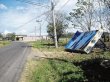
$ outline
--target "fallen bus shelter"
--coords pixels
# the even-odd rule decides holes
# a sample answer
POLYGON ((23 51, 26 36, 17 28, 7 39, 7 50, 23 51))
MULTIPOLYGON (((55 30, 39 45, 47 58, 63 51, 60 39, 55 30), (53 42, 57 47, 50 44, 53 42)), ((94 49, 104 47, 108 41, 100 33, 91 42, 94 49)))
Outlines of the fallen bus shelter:
POLYGON ((101 37, 103 33, 103 30, 101 29, 99 30, 97 30, 85 32, 79 32, 78 30, 67 44, 65 47, 65 49, 71 51, 84 52, 88 54, 89 53, 90 53, 95 45, 101 37))

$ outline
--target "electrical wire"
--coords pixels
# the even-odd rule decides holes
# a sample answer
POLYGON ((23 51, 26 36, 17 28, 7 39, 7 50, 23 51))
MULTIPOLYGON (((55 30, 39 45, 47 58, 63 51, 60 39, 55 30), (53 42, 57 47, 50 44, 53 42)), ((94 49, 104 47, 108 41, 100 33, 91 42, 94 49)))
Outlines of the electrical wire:
POLYGON ((68 3, 70 0, 69 0, 61 7, 59 7, 61 8, 56 11, 59 11, 65 7, 68 3))
POLYGON ((29 4, 36 6, 46 7, 49 8, 50 6, 39 3, 31 2, 33 1, 21 0, 15 0, 18 1, 23 2, 29 4))
POLYGON ((51 11, 46 11, 48 12, 45 12, 42 14, 32 19, 21 25, 17 27, 16 26, 16 30, 17 30, 30 23, 34 20, 41 17, 42 16, 50 12, 51 11))
MULTIPOLYGON (((34 20, 41 17, 42 16, 50 12, 51 11, 46 11, 48 12, 45 12, 42 14, 32 19, 21 25, 16 28, 16 30, 17 30, 30 23, 34 20)), ((41 4, 38 4, 33 2, 20 0, 16 0, 16 1, 20 1, 34 5, 41 6, 41 4)), ((62 9, 70 0, 69 0, 59 9, 58 10, 58 11, 62 9)))
MULTIPOLYGON (((42 25, 41 23, 42 26, 41 27, 44 25, 47 20, 48 16, 49 18, 49 13, 46 18, 45 17, 45 21, 44 19, 42 25)), ((34 31, 33 29, 30 33, 34 32, 34 31)))
MULTIPOLYGON (((42 16, 49 13, 51 11, 46 11, 48 12, 45 12, 42 14, 28 21, 21 25, 17 27, 16 26, 16 30, 17 30, 30 23, 34 20, 41 17, 42 16)), ((21 0, 17 0, 15 1, 19 1, 27 3, 33 5, 35 5, 43 7, 45 6, 40 4, 42 3, 37 3, 29 1, 21 0)), ((46 4, 45 7, 47 7, 46 4)))

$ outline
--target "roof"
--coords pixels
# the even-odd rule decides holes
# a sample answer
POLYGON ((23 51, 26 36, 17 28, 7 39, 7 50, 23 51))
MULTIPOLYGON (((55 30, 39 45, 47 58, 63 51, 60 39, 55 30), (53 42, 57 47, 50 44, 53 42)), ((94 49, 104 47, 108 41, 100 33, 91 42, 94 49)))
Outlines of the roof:
POLYGON ((68 49, 72 51, 82 51, 87 53, 91 53, 90 52, 94 46, 101 37, 103 33, 103 30, 94 30, 96 31, 82 32, 77 31, 72 38, 67 44, 65 47, 65 49, 68 49))

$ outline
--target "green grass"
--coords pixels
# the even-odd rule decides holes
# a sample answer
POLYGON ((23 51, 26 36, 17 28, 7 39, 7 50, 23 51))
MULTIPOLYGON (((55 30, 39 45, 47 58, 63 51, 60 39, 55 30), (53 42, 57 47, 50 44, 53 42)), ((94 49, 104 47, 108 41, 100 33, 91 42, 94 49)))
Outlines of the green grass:
POLYGON ((71 63, 62 61, 63 60, 45 59, 44 60, 40 60, 38 65, 36 67, 34 71, 32 76, 30 77, 31 81, 29 82, 68 82, 72 80, 73 78, 74 80, 74 82, 78 82, 80 79, 80 81, 84 81, 85 79, 83 72, 83 69, 82 71, 78 65, 77 67, 71 63))
POLYGON ((10 41, 0 41, 0 47, 2 47, 10 44, 10 41))
MULTIPOLYGON (((82 57, 79 53, 79 56, 78 54, 73 57, 69 58, 70 59, 66 58, 43 58, 42 60, 42 58, 34 60, 33 59, 34 63, 34 68, 35 69, 31 70, 28 71, 32 71, 30 76, 29 74, 29 76, 25 82, 108 82, 110 81, 109 77, 110 71, 105 71, 107 70, 106 68, 102 68, 101 64, 100 66, 101 61, 105 59, 109 59, 110 61, 110 52, 105 52, 105 53, 98 55, 100 54, 98 54, 93 57, 92 56, 94 55, 90 55, 82 54, 82 57)), ((30 68, 33 66, 30 66, 32 65, 28 66, 30 68)))
POLYGON ((34 48, 41 49, 42 51, 51 52, 55 51, 57 53, 52 55, 61 55, 59 59, 59 57, 49 58, 43 58, 31 60, 32 61, 34 61, 34 64, 32 65, 28 65, 29 70, 25 72, 29 72, 26 78, 26 81, 23 82, 110 82, 109 73, 110 75, 110 63, 109 61, 108 68, 101 66, 101 63, 105 60, 109 60, 110 62, 110 52, 108 51, 93 52, 89 54, 73 53, 59 53, 65 49, 63 48, 66 42, 61 42, 59 43, 60 47, 57 49, 56 50, 52 42, 46 41, 41 41, 43 42, 38 41, 36 42, 31 42, 31 43, 34 48), (35 67, 34 68, 34 69, 31 68, 35 67), (71 55, 73 56, 70 56, 71 55), (31 69, 33 70, 30 70, 31 69))
POLYGON ((43 41, 37 40, 39 41, 30 42, 31 45, 35 48, 45 51, 57 51, 55 50, 59 51, 63 51, 64 49, 64 47, 66 43, 66 41, 62 42, 61 39, 59 43, 58 44, 59 46, 56 50, 54 44, 52 41, 48 40, 41 40, 43 41))

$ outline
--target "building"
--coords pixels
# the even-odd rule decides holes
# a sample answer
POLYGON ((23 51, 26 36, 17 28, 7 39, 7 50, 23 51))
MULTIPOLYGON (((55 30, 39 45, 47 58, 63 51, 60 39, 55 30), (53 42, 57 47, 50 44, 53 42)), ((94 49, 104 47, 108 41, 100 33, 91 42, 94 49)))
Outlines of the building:
POLYGON ((15 38, 16 41, 23 41, 24 37, 27 37, 27 35, 16 35, 15 38))
POLYGON ((18 41, 35 41, 43 39, 47 40, 49 37, 47 35, 37 36, 33 36, 21 35, 16 35, 16 36, 15 40, 18 41))

